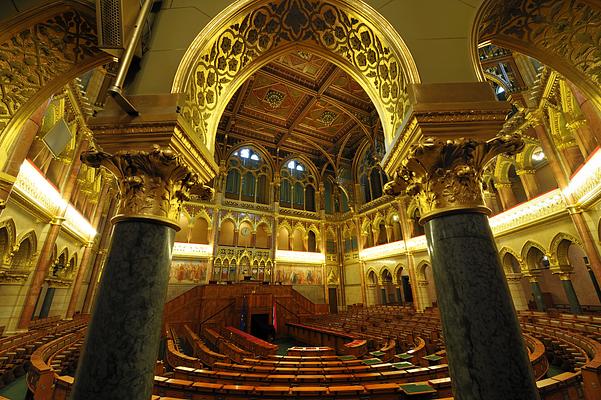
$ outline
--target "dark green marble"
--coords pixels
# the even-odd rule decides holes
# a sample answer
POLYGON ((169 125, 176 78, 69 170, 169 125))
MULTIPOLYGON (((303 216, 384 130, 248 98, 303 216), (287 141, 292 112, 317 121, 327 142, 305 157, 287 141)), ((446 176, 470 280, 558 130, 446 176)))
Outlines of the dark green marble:
POLYGON ((521 332, 490 227, 486 216, 478 213, 464 213, 436 217, 426 223, 426 232, 436 288, 454 396, 455 400, 534 400, 539 398, 521 332))
POLYGON ((531 282, 531 287, 536 306, 537 310, 542 312, 545 311, 545 307, 542 293, 539 282, 531 282))
POLYGON ((582 309, 578 299, 574 288, 571 280, 561 280, 562 284, 570 305, 570 309, 573 314, 582 314, 582 309))
POLYGON ((71 400, 137 400, 147 400, 151 397, 155 364, 160 344, 162 317, 168 282, 171 256, 175 233, 174 229, 157 223, 138 221, 123 221, 115 225, 112 242, 102 276, 83 351, 80 358, 71 400))

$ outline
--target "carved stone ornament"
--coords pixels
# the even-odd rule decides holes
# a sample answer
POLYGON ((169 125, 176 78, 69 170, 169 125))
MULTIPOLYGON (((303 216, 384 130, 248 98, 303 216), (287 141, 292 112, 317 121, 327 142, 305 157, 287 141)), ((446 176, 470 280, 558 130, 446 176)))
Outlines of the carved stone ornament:
POLYGON ((89 151, 81 154, 82 162, 94 168, 105 167, 117 177, 121 195, 117 214, 113 222, 129 219, 146 219, 158 221, 179 230, 177 222, 182 202, 189 199, 190 189, 197 184, 198 178, 182 160, 180 156, 169 150, 162 150, 158 146, 154 146, 152 151, 120 151, 112 155, 108 153, 99 151, 89 151))
POLYGON ((512 155, 522 150, 524 143, 520 135, 505 135, 496 137, 486 142, 463 138, 445 141, 437 138, 428 138, 413 146, 407 159, 402 163, 402 167, 394 173, 392 180, 385 185, 384 190, 386 194, 395 196, 403 193, 416 197, 422 218, 419 222, 423 223, 437 215, 461 211, 470 210, 488 214, 490 210, 484 205, 481 189, 481 183, 482 175, 485 165, 496 156, 500 154, 512 155))

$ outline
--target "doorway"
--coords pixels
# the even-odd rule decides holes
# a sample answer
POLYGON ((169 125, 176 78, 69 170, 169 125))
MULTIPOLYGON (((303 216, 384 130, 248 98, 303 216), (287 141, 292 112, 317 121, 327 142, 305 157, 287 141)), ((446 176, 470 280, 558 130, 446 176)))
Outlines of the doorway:
POLYGON ((338 312, 337 299, 337 289, 335 288, 328 288, 329 309, 330 313, 335 314, 338 312))
POLYGON ((265 313, 266 314, 251 314, 251 334, 254 336, 263 340, 270 341, 274 339, 274 331, 273 327, 269 322, 269 314, 265 313))

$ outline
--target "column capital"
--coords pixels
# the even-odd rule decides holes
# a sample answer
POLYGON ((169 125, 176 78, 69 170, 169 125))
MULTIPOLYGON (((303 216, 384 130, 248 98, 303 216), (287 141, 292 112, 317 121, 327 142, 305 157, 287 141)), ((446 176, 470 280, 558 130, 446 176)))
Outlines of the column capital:
POLYGON ((567 281, 571 280, 571 276, 573 273, 573 271, 561 271, 557 272, 554 272, 554 274, 558 276, 561 281, 567 281))
POLYGON ((117 215, 113 218, 114 222, 130 219, 139 219, 154 220, 178 229, 177 218, 179 214, 182 201, 189 199, 190 191, 192 187, 198 184, 198 177, 182 159, 171 150, 164 150, 155 145, 151 151, 136 150, 128 151, 119 151, 114 154, 98 151, 89 151, 82 153, 81 158, 82 162, 94 168, 104 167, 110 171, 117 179, 121 194, 117 215))
POLYGON ((523 276, 527 278, 530 283, 537 283, 540 276, 540 273, 532 272, 533 271, 528 271, 524 273, 523 276))
POLYGON ((532 175, 536 173, 536 170, 534 169, 519 169, 521 170, 517 170, 516 173, 518 176, 525 175, 532 175))
POLYGON ((444 140, 437 138, 427 138, 411 148, 408 158, 404 160, 401 166, 393 175, 393 180, 385 185, 384 192, 389 195, 397 195, 404 193, 417 198, 422 218, 419 222, 424 222, 437 215, 469 210, 487 214, 491 211, 484 205, 481 190, 481 177, 483 168, 491 159, 500 154, 508 154, 512 155, 520 151, 525 146, 521 136, 515 134, 499 136, 487 141, 482 141, 466 138, 444 140))
POLYGON ((530 110, 526 115, 526 119, 533 128, 539 126, 539 125, 544 126, 544 122, 545 114, 543 108, 536 108, 538 109, 530 110))
POLYGON ((521 273, 506 273, 506 277, 508 281, 520 281, 521 279, 524 275, 521 273))

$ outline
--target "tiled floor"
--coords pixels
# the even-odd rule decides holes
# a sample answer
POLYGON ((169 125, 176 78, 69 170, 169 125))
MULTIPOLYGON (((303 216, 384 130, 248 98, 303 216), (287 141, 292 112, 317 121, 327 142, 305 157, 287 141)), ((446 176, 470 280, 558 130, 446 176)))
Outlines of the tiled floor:
POLYGON ((0 396, 2 396, 12 400, 24 400, 27 390, 26 379, 24 375, 0 390, 0 396))

